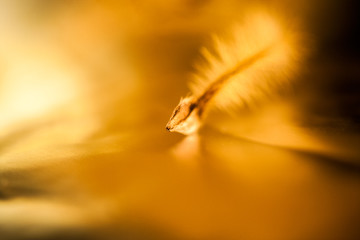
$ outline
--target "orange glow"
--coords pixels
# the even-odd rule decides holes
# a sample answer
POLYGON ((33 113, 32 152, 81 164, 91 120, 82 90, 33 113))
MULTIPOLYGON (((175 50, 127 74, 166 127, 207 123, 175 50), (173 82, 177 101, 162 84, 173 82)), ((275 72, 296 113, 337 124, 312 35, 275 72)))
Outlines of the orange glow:
MULTIPOLYGON (((141 0, 137 1, 34 1, 2 0, 0 11, 0 239, 136 239, 262 240, 275 239, 359 239, 358 222, 360 211, 359 130, 353 109, 357 107, 357 91, 358 62, 341 62, 347 56, 337 38, 348 28, 339 24, 345 18, 334 18, 334 26, 327 25, 331 15, 343 1, 331 3, 287 0, 257 2, 232 0, 192 1, 141 0), (224 65, 236 62, 233 54, 251 56, 256 48, 262 48, 276 41, 277 45, 270 54, 252 68, 242 72, 243 86, 229 85, 219 97, 218 103, 211 107, 196 134, 185 136, 168 132, 163 126, 180 97, 188 93, 187 83, 195 79, 188 74, 197 73, 201 79, 212 78, 224 69, 224 65), (308 55, 307 31, 318 41, 320 54, 308 55), (204 56, 212 66, 212 70, 200 63, 204 56), (345 54, 328 56, 338 51, 345 54), (216 55, 222 52, 222 62, 216 55), (255 84, 251 80, 263 80, 255 84)), ((195 95, 203 88, 201 81, 190 87, 195 95)))

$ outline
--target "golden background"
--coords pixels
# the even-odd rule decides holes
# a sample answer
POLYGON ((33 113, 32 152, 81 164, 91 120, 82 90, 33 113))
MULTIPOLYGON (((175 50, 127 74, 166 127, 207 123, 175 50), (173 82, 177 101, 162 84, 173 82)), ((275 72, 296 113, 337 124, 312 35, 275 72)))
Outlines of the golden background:
POLYGON ((2 0, 0 6, 0 239, 238 239, 245 240, 360 239, 360 233, 360 110, 359 106, 360 72, 356 33, 358 25, 356 7, 349 1, 302 0, 254 1, 188 0, 90 1, 2 0), (279 99, 265 103, 254 110, 243 110, 231 116, 220 112, 212 113, 198 135, 187 137, 167 132, 165 125, 179 99, 188 93, 187 83, 202 46, 211 46, 211 34, 221 34, 253 7, 269 11, 285 21, 300 21, 311 42, 312 53, 293 87, 279 99))

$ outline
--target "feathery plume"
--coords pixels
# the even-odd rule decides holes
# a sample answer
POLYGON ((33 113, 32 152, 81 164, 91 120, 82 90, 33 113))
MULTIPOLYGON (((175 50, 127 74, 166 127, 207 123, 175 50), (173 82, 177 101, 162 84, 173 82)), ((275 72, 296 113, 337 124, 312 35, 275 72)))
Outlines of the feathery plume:
POLYGON ((232 33, 228 40, 220 38, 216 36, 213 37, 214 47, 213 53, 205 48, 201 51, 207 63, 197 67, 198 71, 194 78, 190 83, 191 92, 186 98, 182 98, 173 113, 166 127, 166 129, 172 132, 179 132, 187 135, 196 131, 203 121, 206 112, 212 108, 216 107, 226 110, 232 109, 233 106, 252 105, 255 101, 263 98, 272 93, 276 89, 287 84, 293 75, 298 69, 302 56, 299 34, 292 29, 284 29, 272 18, 264 14, 257 14, 246 18, 242 24, 236 26, 232 29, 232 33))

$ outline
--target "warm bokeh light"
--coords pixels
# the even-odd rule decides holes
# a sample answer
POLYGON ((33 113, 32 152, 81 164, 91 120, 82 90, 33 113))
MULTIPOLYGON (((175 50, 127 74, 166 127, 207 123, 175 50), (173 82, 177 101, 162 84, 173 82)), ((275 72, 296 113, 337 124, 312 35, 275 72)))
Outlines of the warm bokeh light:
POLYGON ((258 240, 327 239, 359 239, 360 203, 359 99, 359 59, 354 33, 356 26, 348 1, 258 1, 254 3, 240 0, 172 1, 159 0, 121 1, 104 1, 2 0, 0 6, 0 240, 25 239, 230 239, 258 240), (266 81, 240 88, 231 86, 220 97, 231 101, 220 101, 223 108, 211 108, 197 133, 187 136, 167 132, 164 127, 174 106, 193 89, 187 87, 194 73, 206 78, 216 74, 200 63, 206 58, 216 65, 216 72, 235 60, 230 56, 251 54, 253 49, 273 41, 279 42, 267 62, 268 69, 258 65, 241 76, 246 80, 255 80, 265 76, 266 81), (221 64, 212 56, 220 52, 226 53, 221 64), (247 100, 229 107, 238 94, 247 100), (248 42, 239 46, 231 41, 242 37, 248 42))

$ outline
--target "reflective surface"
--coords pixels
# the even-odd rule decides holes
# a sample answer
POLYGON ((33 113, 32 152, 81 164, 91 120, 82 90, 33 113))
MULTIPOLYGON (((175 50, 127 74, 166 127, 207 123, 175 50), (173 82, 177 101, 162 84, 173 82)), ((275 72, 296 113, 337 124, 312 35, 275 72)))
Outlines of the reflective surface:
MULTIPOLYGON (((187 92, 186 82, 202 45, 209 44, 208 35, 219 31, 238 19, 240 11, 246 11, 247 4, 237 1, 222 2, 216 1, 193 2, 141 1, 136 4, 124 2, 85 3, 32 1, 23 5, 15 1, 4 1, 1 25, 1 73, 0 194, 0 239, 287 239, 356 239, 360 237, 360 167, 358 103, 359 76, 358 57, 348 56, 345 47, 335 52, 326 51, 333 45, 336 29, 319 31, 320 27, 305 24, 318 40, 318 51, 308 62, 306 71, 299 76, 296 84, 279 97, 259 104, 254 109, 240 109, 232 115, 219 111, 212 112, 198 134, 187 137, 165 131, 165 125, 174 107, 187 92)), ((317 20, 326 25, 327 16, 314 17, 321 9, 322 1, 312 3, 303 1, 294 4, 285 15, 297 10, 300 17, 307 14, 309 22, 317 20)), ((285 0, 278 3, 266 3, 281 13, 289 6, 285 0)), ((336 7, 344 5, 327 6, 329 11, 336 7)))

